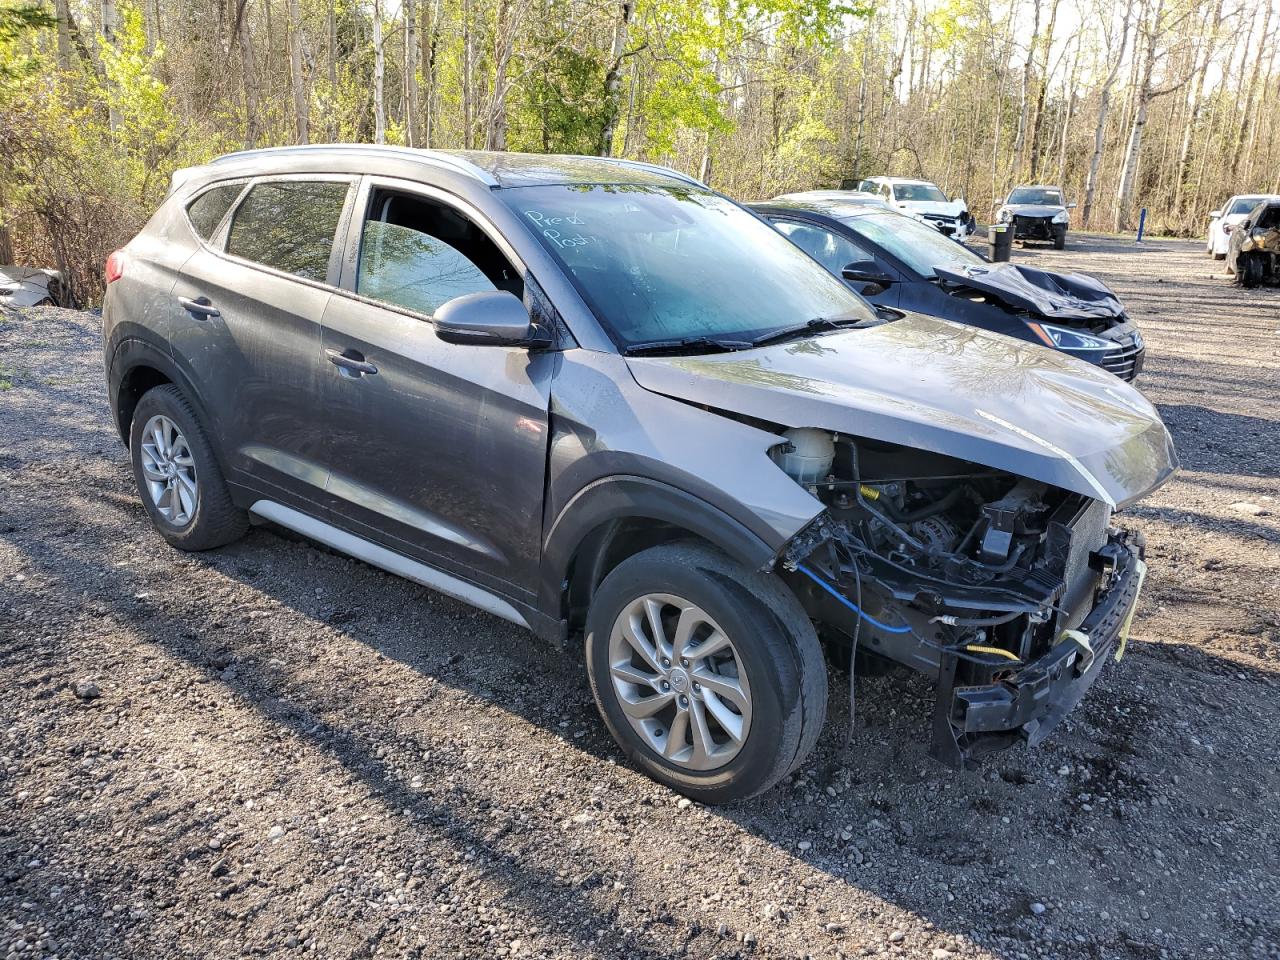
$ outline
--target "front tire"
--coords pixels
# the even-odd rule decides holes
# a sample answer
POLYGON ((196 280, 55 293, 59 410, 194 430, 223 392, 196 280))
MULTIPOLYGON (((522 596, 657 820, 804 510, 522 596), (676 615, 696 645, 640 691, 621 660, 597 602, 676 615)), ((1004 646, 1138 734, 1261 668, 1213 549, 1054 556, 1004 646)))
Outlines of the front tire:
POLYGON ((160 535, 174 547, 188 551, 200 551, 223 546, 243 536, 249 527, 247 514, 234 505, 211 446, 192 405, 176 386, 168 384, 152 388, 140 399, 134 411, 130 431, 130 450, 136 483, 145 509, 160 535))
POLYGON ((1056 250, 1064 250, 1066 246, 1066 237, 1067 231, 1064 229, 1055 231, 1053 242, 1053 248, 1056 250))
POLYGON ((630 761, 653 779, 701 802, 722 803, 754 796, 769 789, 798 766, 812 750, 826 716, 827 671, 815 631, 795 596, 776 577, 743 567, 713 549, 694 543, 653 547, 624 561, 607 576, 593 598, 587 617, 586 654, 592 692, 607 727, 630 761))
POLYGON ((1255 288, 1261 285, 1263 279, 1264 267, 1263 256, 1256 254, 1242 254, 1237 257, 1237 272, 1241 285, 1246 288, 1255 288))

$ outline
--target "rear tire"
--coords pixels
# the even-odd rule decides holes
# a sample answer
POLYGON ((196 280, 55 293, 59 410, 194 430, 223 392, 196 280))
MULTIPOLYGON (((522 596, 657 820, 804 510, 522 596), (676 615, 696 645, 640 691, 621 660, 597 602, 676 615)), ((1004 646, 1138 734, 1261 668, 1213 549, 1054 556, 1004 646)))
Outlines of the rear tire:
POLYGON ((136 483, 145 509, 160 535, 174 547, 187 551, 202 551, 222 546, 241 538, 249 528, 248 515, 234 505, 209 441, 192 405, 176 386, 168 384, 150 389, 139 401, 133 413, 129 445, 136 483))
POLYGON ((691 543, 656 546, 622 562, 605 578, 590 604, 586 635, 587 666, 592 691, 607 728, 632 763, 655 780, 703 803, 725 803, 763 793, 796 768, 812 750, 826 716, 827 672, 816 633, 797 599, 777 577, 744 567, 709 547, 691 543), (699 653, 714 641, 713 652, 699 653))

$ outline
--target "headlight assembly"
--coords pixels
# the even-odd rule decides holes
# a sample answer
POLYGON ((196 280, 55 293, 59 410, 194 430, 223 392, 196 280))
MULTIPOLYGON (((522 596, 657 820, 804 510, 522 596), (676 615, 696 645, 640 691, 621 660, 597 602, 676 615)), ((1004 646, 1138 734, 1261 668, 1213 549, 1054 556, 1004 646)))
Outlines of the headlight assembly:
POLYGON ((1011 211, 1007 209, 1002 209, 999 213, 999 221, 1003 223, 1009 222, 1012 218, 1011 211))
POLYGON ((1056 224, 1064 224, 1069 222, 1069 215, 1067 211, 1063 210, 1052 217, 1052 222, 1056 224))
POLYGON ((1027 326, 1047 345, 1061 350, 1078 351, 1103 351, 1113 349, 1115 344, 1099 337, 1066 328, 1045 324, 1029 322, 1027 326))

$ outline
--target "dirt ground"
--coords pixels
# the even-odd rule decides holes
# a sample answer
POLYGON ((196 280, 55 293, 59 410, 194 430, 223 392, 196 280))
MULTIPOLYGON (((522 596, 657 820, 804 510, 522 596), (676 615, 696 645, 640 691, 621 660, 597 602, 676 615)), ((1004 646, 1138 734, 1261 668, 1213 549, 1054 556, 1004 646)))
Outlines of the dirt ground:
POLYGON ((592 705, 579 655, 554 652, 515 627, 358 563, 264 530, 216 553, 183 556, 154 535, 134 491, 125 453, 107 420, 96 317, 48 308, 0 318, 0 958, 309 957, 717 957, 1238 958, 1280 957, 1280 290, 1240 291, 1191 243, 1074 238, 1067 252, 1017 249, 1014 259, 1101 275, 1124 299, 1149 339, 1148 368, 1140 382, 1174 432, 1184 467, 1178 479, 1126 514, 1148 537, 1151 574, 1128 657, 1110 668, 1067 724, 1042 749, 1005 752, 974 773, 953 774, 925 756, 928 688, 894 676, 860 681, 856 732, 846 751, 847 683, 833 677, 830 722, 818 750, 795 778, 758 800, 721 809, 691 804, 622 765, 592 705))

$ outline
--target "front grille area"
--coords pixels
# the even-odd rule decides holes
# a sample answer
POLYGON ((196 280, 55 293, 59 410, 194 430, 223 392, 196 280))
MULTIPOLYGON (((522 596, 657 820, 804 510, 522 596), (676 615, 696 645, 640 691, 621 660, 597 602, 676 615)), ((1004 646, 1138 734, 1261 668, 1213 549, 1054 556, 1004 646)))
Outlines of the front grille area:
POLYGON ((1104 356, 1101 365, 1110 372, 1127 381, 1132 381, 1141 369, 1144 352, 1144 346, 1139 342, 1131 342, 1108 351, 1104 356))
POLYGON ((949 236, 953 234, 957 231, 957 224, 955 218, 942 215, 937 215, 923 214, 924 219, 945 235, 949 236))
POLYGON ((1013 228, 1015 237, 1025 237, 1048 240, 1053 239, 1053 228, 1050 217, 1032 217, 1014 215, 1013 220, 1013 228))

